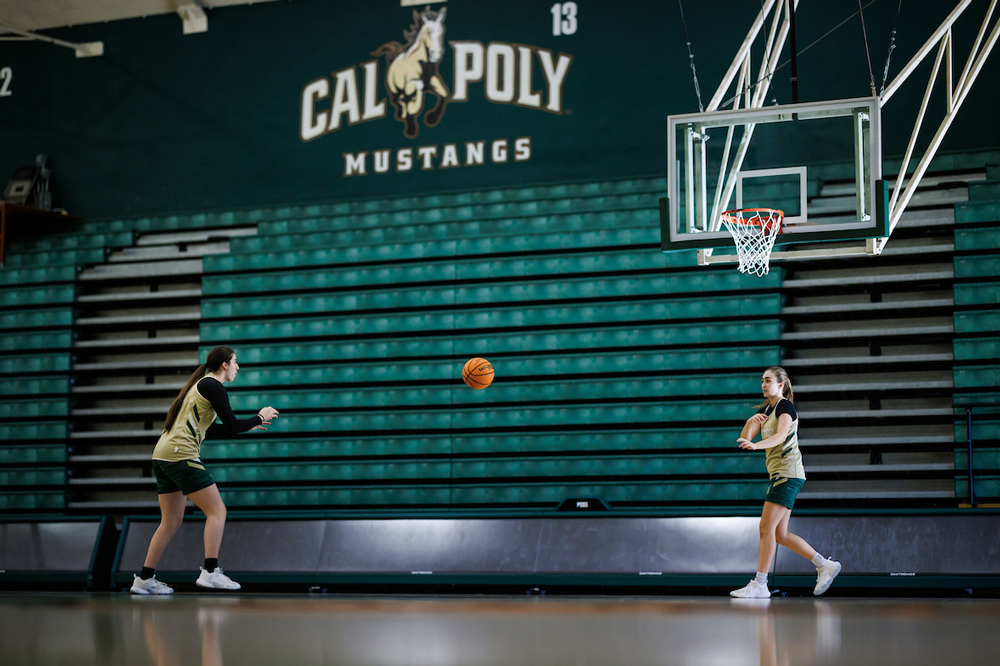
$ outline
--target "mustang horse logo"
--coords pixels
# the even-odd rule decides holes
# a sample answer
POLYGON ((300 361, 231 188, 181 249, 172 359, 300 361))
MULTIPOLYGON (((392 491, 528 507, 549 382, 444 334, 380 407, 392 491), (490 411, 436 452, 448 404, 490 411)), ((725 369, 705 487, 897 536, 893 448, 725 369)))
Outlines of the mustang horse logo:
POLYGON ((395 42, 385 43, 371 54, 377 57, 385 55, 387 64, 386 85, 390 103, 395 107, 395 119, 404 123, 404 136, 414 138, 418 133, 417 118, 423 110, 425 93, 435 94, 438 102, 424 117, 424 124, 428 127, 435 127, 440 121, 450 97, 450 92, 438 72, 438 66, 444 55, 444 23, 446 7, 437 12, 431 12, 428 5, 422 13, 413 12, 414 24, 403 34, 407 41, 405 45, 395 42))

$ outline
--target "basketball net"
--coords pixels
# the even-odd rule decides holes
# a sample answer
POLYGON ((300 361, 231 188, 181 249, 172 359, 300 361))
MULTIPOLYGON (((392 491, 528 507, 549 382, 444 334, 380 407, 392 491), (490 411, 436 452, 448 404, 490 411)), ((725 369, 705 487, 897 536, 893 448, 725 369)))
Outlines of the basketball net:
POLYGON ((748 274, 753 273, 760 277, 769 273, 769 259, 776 237, 780 230, 784 214, 780 210, 760 208, 726 211, 722 216, 723 222, 735 240, 739 262, 739 271, 748 274))

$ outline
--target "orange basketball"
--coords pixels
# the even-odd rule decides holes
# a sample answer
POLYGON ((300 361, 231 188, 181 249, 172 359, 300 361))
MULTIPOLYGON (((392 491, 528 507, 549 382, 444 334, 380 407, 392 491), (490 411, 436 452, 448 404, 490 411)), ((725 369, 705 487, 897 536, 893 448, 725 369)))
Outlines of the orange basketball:
POLYGON ((485 359, 477 357, 471 359, 464 364, 462 375, 463 381, 469 386, 474 389, 484 389, 490 385, 494 378, 494 370, 492 364, 485 359))

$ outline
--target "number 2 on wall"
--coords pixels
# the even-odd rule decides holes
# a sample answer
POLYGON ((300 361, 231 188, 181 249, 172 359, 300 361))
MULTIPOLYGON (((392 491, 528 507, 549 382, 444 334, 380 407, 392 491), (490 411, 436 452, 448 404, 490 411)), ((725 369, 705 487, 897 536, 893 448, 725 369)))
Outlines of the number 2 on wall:
POLYGON ((4 67, 0 69, 0 81, 2 81, 2 85, 0 85, 0 97, 12 95, 12 91, 9 90, 10 83, 12 79, 12 67, 4 67))
POLYGON ((557 3, 551 6, 553 36, 557 36, 574 34, 577 30, 578 25, 577 16, 578 7, 576 2, 568 1, 570 2, 557 3))

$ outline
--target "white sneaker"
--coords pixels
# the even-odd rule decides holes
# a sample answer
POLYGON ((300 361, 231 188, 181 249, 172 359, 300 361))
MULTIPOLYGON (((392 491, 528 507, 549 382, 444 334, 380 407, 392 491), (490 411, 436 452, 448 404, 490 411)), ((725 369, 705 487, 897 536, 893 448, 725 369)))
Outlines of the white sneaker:
POLYGON ((225 575, 221 569, 217 567, 214 571, 210 573, 200 566, 200 574, 195 584, 200 587, 207 588, 231 590, 237 590, 241 589, 241 585, 225 575))
POLYGON ((814 590, 814 595, 821 595, 828 590, 836 576, 841 572, 842 568, 841 563, 831 560, 827 560, 820 566, 816 567, 817 571, 817 581, 814 590))
POLYGON ((155 579, 155 576, 145 580, 141 579, 138 575, 134 575, 134 579, 133 584, 130 590, 131 594, 150 595, 169 595, 174 593, 173 589, 167 585, 155 579))
POLYGON ((769 598, 771 595, 767 587, 758 583, 756 579, 751 579, 747 586, 733 591, 729 595, 739 598, 769 598))

